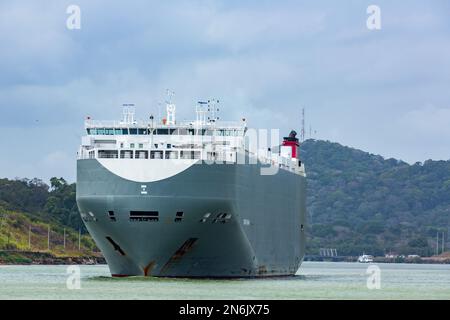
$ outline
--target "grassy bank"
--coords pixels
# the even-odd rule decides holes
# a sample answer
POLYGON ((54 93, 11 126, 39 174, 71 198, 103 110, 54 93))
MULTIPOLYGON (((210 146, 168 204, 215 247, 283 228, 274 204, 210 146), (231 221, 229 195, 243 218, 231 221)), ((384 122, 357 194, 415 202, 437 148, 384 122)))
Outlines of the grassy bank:
POLYGON ((26 265, 35 264, 50 265, 73 264, 105 264, 106 262, 104 258, 100 255, 82 256, 57 256, 49 252, 38 252, 16 251, 0 251, 0 264, 9 265, 26 265))
POLYGON ((79 234, 78 230, 62 225, 57 221, 51 220, 20 212, 5 209, 4 207, 0 206, 0 263, 5 264, 16 263, 14 264, 47 263, 51 264, 60 263, 70 263, 70 261, 78 261, 83 263, 87 263, 91 260, 103 259, 92 238, 87 234, 79 234))

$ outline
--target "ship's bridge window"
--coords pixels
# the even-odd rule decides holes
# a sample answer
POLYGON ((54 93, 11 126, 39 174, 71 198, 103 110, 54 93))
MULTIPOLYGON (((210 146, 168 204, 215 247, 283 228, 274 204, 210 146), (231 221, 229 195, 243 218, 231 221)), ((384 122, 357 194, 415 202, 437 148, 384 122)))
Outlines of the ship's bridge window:
POLYGON ((188 130, 183 128, 180 128, 178 132, 179 135, 186 135, 188 134, 188 130))
POLYGON ((132 159, 133 157, 133 151, 131 150, 121 150, 120 153, 120 158, 125 159, 132 159))
POLYGON ((165 159, 178 159, 178 151, 166 151, 165 154, 165 159))
POLYGON ((124 128, 120 129, 117 129, 115 130, 116 134, 123 135, 127 135, 128 133, 128 128, 124 128))
POLYGON ((138 134, 141 135, 147 135, 147 129, 143 128, 139 128, 138 130, 138 134))
POLYGON ((199 135, 210 136, 214 135, 213 134, 213 131, 208 129, 203 129, 199 130, 199 135))
POLYGON ((137 135, 138 131, 138 129, 134 128, 130 128, 129 131, 130 135, 137 135))
POLYGON ((163 151, 151 151, 150 155, 150 159, 163 159, 163 151))
POLYGON ((213 135, 213 131, 211 130, 204 129, 203 131, 203 135, 207 136, 211 136, 213 135))
POLYGON ((118 158, 118 151, 116 150, 99 150, 98 153, 98 158, 118 158))
POLYGON ((177 135, 178 133, 178 129, 167 129, 169 130, 169 134, 172 135, 177 135))
POLYGON ((183 159, 200 159, 200 151, 188 151, 184 150, 180 152, 180 158, 183 159))
POLYGON ((167 135, 169 134, 169 130, 167 129, 157 129, 157 135, 167 135))
POLYGON ((220 136, 236 136, 236 131, 234 130, 228 130, 220 129, 222 130, 218 130, 217 133, 220 136))
POLYGON ((90 133, 94 135, 113 135, 115 134, 115 130, 111 128, 100 128, 96 129, 90 129, 90 133))
POLYGON ((148 151, 144 150, 139 150, 141 151, 136 151, 135 158, 138 159, 148 159, 148 151))

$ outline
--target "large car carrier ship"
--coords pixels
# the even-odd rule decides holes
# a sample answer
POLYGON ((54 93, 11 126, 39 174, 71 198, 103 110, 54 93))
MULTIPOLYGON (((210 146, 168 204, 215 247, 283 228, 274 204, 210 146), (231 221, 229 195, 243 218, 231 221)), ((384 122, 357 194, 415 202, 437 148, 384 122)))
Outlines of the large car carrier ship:
POLYGON ((253 151, 249 143, 249 132, 245 118, 235 123, 221 122, 216 115, 218 101, 199 102, 196 108, 196 121, 178 122, 175 118, 175 105, 169 101, 166 106, 167 116, 160 120, 150 116, 148 121, 135 121, 134 106, 124 105, 123 119, 119 121, 98 121, 87 117, 77 162, 77 204, 86 227, 105 257, 113 276, 210 277, 259 277, 293 275, 298 269, 303 259, 305 247, 306 214, 306 178, 304 165, 299 159, 299 142, 294 131, 284 138, 280 146, 253 151))

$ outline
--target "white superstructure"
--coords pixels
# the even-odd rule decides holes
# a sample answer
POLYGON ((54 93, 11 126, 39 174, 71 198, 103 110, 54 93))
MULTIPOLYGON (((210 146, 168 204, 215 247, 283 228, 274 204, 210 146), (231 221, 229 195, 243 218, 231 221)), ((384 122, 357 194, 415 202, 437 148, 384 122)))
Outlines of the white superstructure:
POLYGON ((200 161, 208 163, 245 164, 246 158, 256 160, 269 166, 277 166, 281 169, 292 171, 299 174, 304 174, 304 168, 300 161, 292 155, 291 147, 281 146, 279 152, 274 153, 268 148, 261 150, 254 148, 249 148, 249 138, 247 124, 244 118, 238 122, 223 122, 217 117, 218 107, 218 100, 209 100, 205 102, 199 102, 196 108, 196 120, 180 122, 176 120, 176 105, 169 99, 166 103, 167 116, 159 121, 150 116, 148 121, 139 121, 135 119, 134 105, 130 104, 123 105, 123 119, 119 121, 101 121, 88 118, 84 121, 87 135, 82 138, 82 143, 78 155, 78 159, 98 159, 101 164, 120 176, 134 181, 157 181, 177 173, 200 161), (150 162, 152 170, 145 170, 150 162))

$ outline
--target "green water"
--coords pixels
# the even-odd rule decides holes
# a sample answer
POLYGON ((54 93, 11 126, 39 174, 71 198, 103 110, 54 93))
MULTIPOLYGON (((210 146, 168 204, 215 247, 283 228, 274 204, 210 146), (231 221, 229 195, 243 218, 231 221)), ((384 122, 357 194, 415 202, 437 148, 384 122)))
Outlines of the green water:
POLYGON ((369 265, 353 263, 304 262, 296 277, 275 279, 201 280, 142 278, 110 278, 108 266, 81 266, 81 290, 68 290, 66 284, 67 277, 66 270, 67 266, 0 266, 0 299, 7 299, 450 299, 450 265, 376 264, 380 269, 381 288, 369 290, 367 286, 367 277, 366 270, 369 265))

